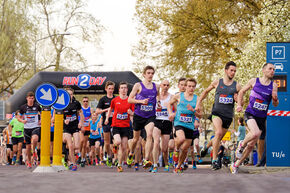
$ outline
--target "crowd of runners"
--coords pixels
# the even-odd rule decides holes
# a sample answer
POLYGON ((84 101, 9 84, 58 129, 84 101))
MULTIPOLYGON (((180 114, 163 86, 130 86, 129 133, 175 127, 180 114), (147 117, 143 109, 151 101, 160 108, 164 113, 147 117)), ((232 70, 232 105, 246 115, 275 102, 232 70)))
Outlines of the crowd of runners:
MULTIPOLYGON (((125 81, 118 84, 118 96, 114 96, 115 82, 107 81, 105 87, 106 95, 100 99, 96 109, 89 108, 89 97, 83 97, 81 103, 75 99, 73 89, 66 88, 71 97, 71 101, 67 108, 63 110, 64 117, 63 138, 63 164, 68 169, 74 171, 87 165, 105 165, 116 168, 118 172, 122 172, 126 166, 138 172, 140 165, 154 174, 162 168, 165 172, 173 171, 177 173, 181 173, 188 168, 188 157, 191 153, 191 161, 192 169, 196 169, 197 163, 201 163, 209 147, 212 146, 212 169, 217 170, 221 168, 219 157, 222 139, 230 127, 234 114, 235 102, 237 112, 242 112, 244 103, 243 99, 247 90, 251 89, 249 103, 245 111, 244 117, 249 130, 244 140, 239 140, 236 156, 230 167, 232 173, 237 173, 239 167, 252 151, 258 139, 265 137, 267 112, 270 102, 276 107, 279 102, 277 96, 277 86, 272 80, 274 73, 274 64, 266 63, 262 68, 263 76, 259 78, 253 78, 243 87, 234 80, 236 72, 236 64, 230 60, 225 66, 223 77, 212 82, 198 97, 195 93, 195 89, 198 83, 194 78, 180 78, 178 82, 179 93, 169 94, 170 84, 168 80, 164 80, 159 84, 152 82, 156 70, 151 66, 146 66, 143 71, 143 80, 134 85, 132 91, 128 94, 128 85, 125 81), (214 103, 212 109, 211 119, 215 130, 215 135, 203 150, 199 149, 200 120, 203 116, 203 101, 212 89, 215 89, 214 103)), ((17 165, 25 163, 28 169, 39 163, 40 155, 40 116, 41 108, 35 101, 34 92, 29 92, 26 97, 27 103, 15 112, 14 117, 3 131, 5 142, 1 140, 1 144, 7 144, 5 148, 1 145, 1 163, 6 158, 6 162, 17 165)), ((51 147, 53 147, 54 118, 56 111, 52 108, 51 131, 51 147)))

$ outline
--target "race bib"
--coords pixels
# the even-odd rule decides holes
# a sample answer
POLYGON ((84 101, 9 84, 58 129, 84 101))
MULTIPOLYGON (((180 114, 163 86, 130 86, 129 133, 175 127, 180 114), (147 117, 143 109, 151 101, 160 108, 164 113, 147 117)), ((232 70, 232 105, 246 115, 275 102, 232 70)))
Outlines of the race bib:
POLYGON ((232 95, 220 95, 219 98, 219 103, 226 104, 232 104, 234 100, 232 95))
POLYGON ((26 116, 27 123, 35 123, 36 119, 36 116, 26 116))
POLYGON ((126 113, 122 113, 124 114, 117 114, 117 119, 120 120, 124 120, 128 119, 128 114, 126 113))
POLYGON ((193 115, 185 114, 181 114, 180 117, 180 121, 186 123, 192 123, 192 119, 193 121, 192 116, 193 115))
POLYGON ((21 136, 22 135, 22 131, 16 131, 15 134, 17 136, 21 136))
POLYGON ((253 107, 254 108, 260 111, 266 111, 268 107, 268 105, 267 104, 263 104, 263 102, 264 101, 260 100, 257 99, 254 104, 253 107))
POLYGON ((85 117, 85 120, 83 125, 84 127, 88 127, 89 125, 89 120, 90 118, 89 117, 85 117))
POLYGON ((71 122, 77 120, 77 118, 76 114, 72 114, 74 115, 67 115, 66 118, 68 120, 71 122))
POLYGON ((166 117, 168 117, 168 113, 167 109, 162 109, 158 111, 157 109, 156 114, 157 117, 163 117, 161 116, 166 117))
POLYGON ((153 104, 149 104, 145 105, 141 105, 140 110, 143 111, 150 112, 148 111, 153 111, 153 104))

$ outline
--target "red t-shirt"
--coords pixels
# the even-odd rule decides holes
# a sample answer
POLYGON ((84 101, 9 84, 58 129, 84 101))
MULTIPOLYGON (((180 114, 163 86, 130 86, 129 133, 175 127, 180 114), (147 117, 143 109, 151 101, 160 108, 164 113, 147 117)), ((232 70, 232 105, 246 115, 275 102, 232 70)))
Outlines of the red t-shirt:
POLYGON ((129 108, 130 109, 134 112, 134 104, 132 104, 128 103, 128 98, 127 98, 124 100, 123 100, 118 96, 111 101, 111 105, 110 108, 114 110, 114 112, 112 122, 112 127, 129 127, 130 125, 130 114, 129 116, 127 112, 129 108))

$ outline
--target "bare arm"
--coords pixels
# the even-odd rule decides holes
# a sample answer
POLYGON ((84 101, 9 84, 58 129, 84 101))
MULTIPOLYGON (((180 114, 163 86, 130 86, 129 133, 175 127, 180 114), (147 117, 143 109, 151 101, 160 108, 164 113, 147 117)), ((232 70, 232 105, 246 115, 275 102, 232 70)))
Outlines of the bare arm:
POLYGON ((278 98, 277 93, 278 88, 276 83, 274 81, 273 85, 272 96, 272 103, 274 107, 278 106, 279 102, 278 98))
POLYGON ((177 94, 172 97, 171 98, 168 104, 167 103, 167 108, 169 115, 169 120, 172 121, 174 120, 175 114, 174 112, 173 114, 172 106, 178 102, 180 98, 180 93, 177 94))
POLYGON ((143 104, 147 104, 149 99, 140 100, 136 100, 135 98, 139 91, 141 86, 140 83, 136 83, 133 87, 133 88, 128 98, 128 103, 136 104, 139 103, 143 104))
POLYGON ((96 108, 96 112, 97 114, 101 114, 108 111, 109 108, 104 109, 96 108))
POLYGON ((81 109, 78 111, 78 115, 80 116, 79 128, 81 128, 83 126, 84 122, 84 117, 82 109, 81 109))
MULTIPOLYGON (((107 116, 106 117, 104 124, 107 125, 109 122, 109 116, 107 116)), ((107 115, 110 115, 112 113, 113 109, 111 108, 109 108, 108 113, 107 115)))
POLYGON ((243 111, 242 110, 243 104, 243 97, 246 92, 250 89, 252 88, 256 81, 256 80, 257 79, 254 78, 250 79, 246 85, 240 90, 238 94, 237 105, 236 111, 239 112, 243 111))
POLYGON ((198 100, 197 101, 196 107, 195 109, 197 113, 198 111, 198 114, 201 110, 202 102, 206 97, 210 91, 217 87, 218 85, 219 80, 216 80, 212 82, 209 87, 202 92, 198 100))

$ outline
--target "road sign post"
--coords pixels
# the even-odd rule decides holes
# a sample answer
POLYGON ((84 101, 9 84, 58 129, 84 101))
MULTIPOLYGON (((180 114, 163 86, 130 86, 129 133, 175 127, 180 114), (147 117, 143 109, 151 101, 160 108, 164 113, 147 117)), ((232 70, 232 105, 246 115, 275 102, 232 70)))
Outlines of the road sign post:
POLYGON ((65 170, 64 166, 63 166, 61 161, 62 157, 62 151, 63 131, 63 123, 64 121, 63 116, 64 118, 62 110, 66 108, 69 105, 70 101, 70 96, 68 92, 66 90, 62 89, 58 89, 58 98, 57 102, 53 105, 53 107, 55 110, 54 138, 53 155, 53 165, 52 163, 53 168, 57 171, 61 171, 65 170))
POLYGON ((41 113, 41 141, 40 164, 33 172, 43 173, 54 172, 56 171, 51 167, 50 166, 50 131, 51 119, 50 106, 54 104, 58 98, 58 94, 57 89, 54 85, 48 83, 40 85, 37 89, 35 93, 36 99, 39 104, 43 106, 43 109, 41 113))

